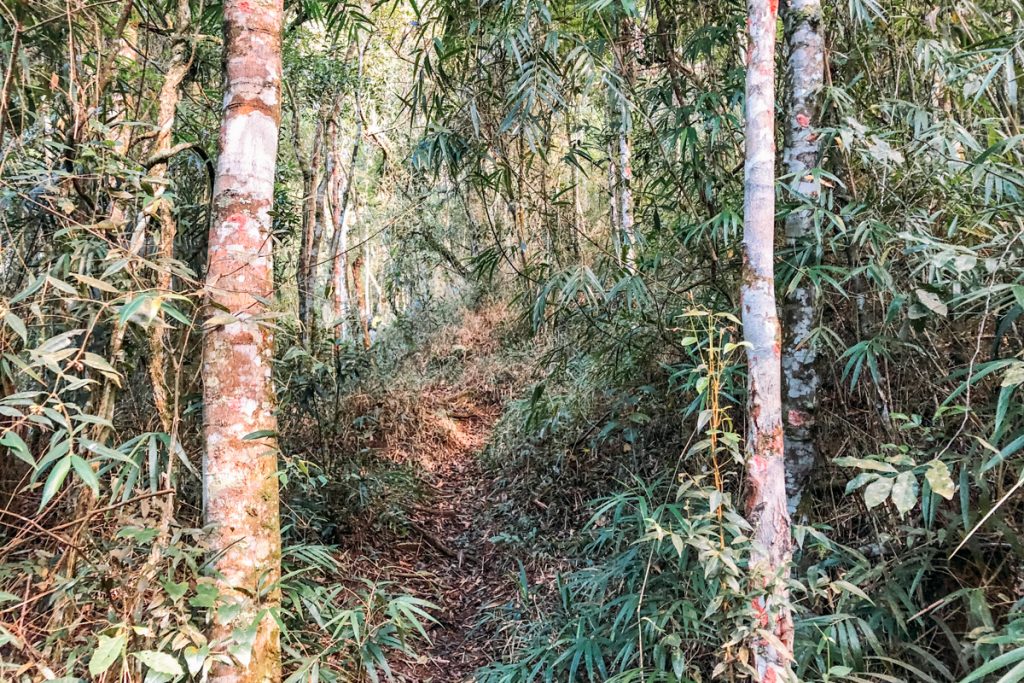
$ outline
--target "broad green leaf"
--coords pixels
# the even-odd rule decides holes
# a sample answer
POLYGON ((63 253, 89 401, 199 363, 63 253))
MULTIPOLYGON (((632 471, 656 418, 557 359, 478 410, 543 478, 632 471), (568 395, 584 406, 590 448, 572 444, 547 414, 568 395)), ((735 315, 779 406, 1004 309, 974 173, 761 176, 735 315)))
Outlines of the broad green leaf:
POLYGON ((99 491, 99 481, 95 471, 94 471, 89 463, 79 456, 71 454, 70 458, 71 464, 75 471, 85 484, 92 489, 93 493, 98 495, 99 491))
POLYGON ((948 314, 948 308, 938 295, 923 289, 916 289, 915 293, 920 303, 933 312, 944 317, 948 314))
POLYGON ((889 463, 869 459, 850 457, 840 457, 833 460, 835 464, 846 467, 856 467, 862 469, 890 473, 896 473, 897 471, 895 467, 889 463))
POLYGON ((243 437, 243 441, 258 440, 268 438, 272 438, 277 436, 277 430, 265 429, 252 432, 247 434, 243 437))
POLYGON ((91 676, 98 677, 109 669, 112 664, 122 656, 126 643, 126 638, 123 633, 113 637, 102 635, 98 636, 98 643, 89 660, 88 669, 91 676))
POLYGON ((42 510, 50 501, 63 484, 68 473, 71 467, 71 457, 67 456, 62 458, 56 462, 49 474, 43 488, 39 509, 42 510))
POLYGON ((917 501, 919 488, 917 479, 913 471, 908 470, 899 474, 893 484, 891 493, 892 501, 901 515, 905 514, 911 510, 915 505, 917 501))
POLYGON ((35 460, 32 456, 27 446, 18 434, 12 430, 5 433, 0 439, 0 445, 4 446, 16 457, 34 468, 37 466, 35 460))
POLYGON ((195 676, 199 674, 209 654, 209 647, 205 645, 200 648, 193 646, 184 647, 183 654, 190 676, 195 676))
POLYGON ((890 477, 881 477, 870 484, 865 488, 864 495, 865 503, 869 509, 880 505, 886 501, 890 494, 895 480, 890 477))
POLYGON ((176 658, 169 654, 162 652, 151 650, 145 650, 133 654, 140 662, 153 671, 173 677, 184 676, 184 671, 176 658))
POLYGON ((948 468, 945 463, 938 460, 932 460, 928 465, 925 476, 933 492, 948 500, 952 499, 954 493, 955 487, 948 468))
POLYGON ((90 276, 78 273, 72 273, 73 278, 74 277, 84 284, 106 292, 116 294, 120 293, 119 290, 109 283, 90 276))
POLYGON ((12 312, 9 311, 2 316, 6 324, 21 338, 23 342, 27 342, 28 336, 27 329, 21 318, 12 312))

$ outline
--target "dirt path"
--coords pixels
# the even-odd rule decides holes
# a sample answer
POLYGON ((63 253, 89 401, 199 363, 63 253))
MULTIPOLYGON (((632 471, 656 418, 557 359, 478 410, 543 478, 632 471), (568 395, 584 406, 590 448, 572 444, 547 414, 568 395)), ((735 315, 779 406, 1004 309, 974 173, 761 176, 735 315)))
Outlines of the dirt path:
POLYGON ((414 362, 425 376, 427 366, 440 360, 449 368, 417 389, 397 387, 378 396, 364 397, 357 407, 360 414, 388 415, 379 422, 389 426, 378 432, 368 446, 380 458, 414 467, 423 490, 415 502, 403 501, 398 537, 387 533, 360 535, 343 552, 347 575, 392 582, 394 590, 409 593, 439 606, 434 614, 438 622, 428 626, 429 644, 419 643, 415 661, 391 661, 396 680, 412 683, 472 683, 475 671, 500 656, 495 650, 498 643, 485 618, 487 611, 506 602, 516 587, 509 572, 515 563, 502 546, 489 542, 500 530, 487 527, 488 508, 493 505, 493 487, 481 465, 480 454, 487 445, 509 394, 506 362, 496 358, 495 326, 505 313, 497 309, 469 314, 444 343, 425 350, 414 362))
POLYGON ((469 683, 477 669, 492 660, 492 640, 480 618, 487 609, 500 603, 510 584, 502 569, 506 560, 489 540, 490 532, 476 526, 489 500, 488 484, 479 464, 479 453, 487 443, 498 413, 494 407, 481 408, 462 401, 453 405, 446 416, 458 436, 453 441, 464 446, 454 452, 448 452, 440 463, 435 460, 436 453, 422 453, 420 461, 429 493, 426 500, 410 513, 411 534, 403 559, 414 571, 432 577, 428 584, 419 586, 420 596, 440 606, 437 623, 429 629, 430 645, 421 650, 419 660, 397 668, 408 681, 423 683, 469 683))

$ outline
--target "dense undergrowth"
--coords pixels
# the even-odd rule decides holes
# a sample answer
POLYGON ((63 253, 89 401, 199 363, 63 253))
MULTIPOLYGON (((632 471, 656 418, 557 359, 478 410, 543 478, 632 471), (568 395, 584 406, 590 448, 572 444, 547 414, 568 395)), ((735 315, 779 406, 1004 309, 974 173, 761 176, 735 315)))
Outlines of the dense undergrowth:
MULTIPOLYGON (((643 307, 621 300, 622 284, 547 339, 540 364, 547 375, 509 405, 483 458, 507 497, 493 508, 512 530, 495 541, 512 544, 524 561, 517 598, 485 617, 507 636, 505 660, 481 671, 484 681, 706 680, 729 671, 742 672, 749 661, 741 642, 758 621, 742 577, 748 550, 747 527, 734 505, 742 494, 738 407, 742 375, 737 363, 734 318, 693 308, 678 311, 669 336, 653 325, 645 332, 643 307)), ((1007 362, 991 361, 950 373, 941 395, 929 397, 893 353, 883 409, 876 395, 848 393, 848 382, 857 380, 852 352, 844 352, 823 397, 828 464, 823 462, 797 514, 795 568, 791 583, 797 611, 797 670, 802 680, 979 680, 994 673, 1015 681, 1022 618, 1020 560, 1013 469, 1001 470, 1003 461, 1018 449, 1012 438, 1001 452, 982 437, 965 435, 967 419, 1018 414, 1006 397, 1013 380, 995 383, 984 379, 1007 362), (875 412, 870 428, 849 433, 852 415, 875 412)), ((920 343, 943 343, 925 334, 920 343)))
MULTIPOLYGON (((274 289, 263 325, 276 334, 273 371, 278 433, 280 453, 283 579, 258 586, 263 597, 279 594, 286 681, 357 683, 445 676, 452 652, 475 649, 479 683, 740 682, 750 673, 749 641, 763 623, 746 573, 751 544, 740 509, 748 488, 741 449, 746 379, 737 297, 741 282, 744 11, 738 3, 526 2, 288 3, 282 148, 274 180, 274 289), (323 243, 312 309, 298 321, 302 250, 316 225, 323 243), (328 260, 351 281, 355 312, 337 314, 328 260), (446 611, 439 587, 473 595, 470 615, 446 611), (350 221, 337 196, 352 189, 350 221)), ((799 178, 779 177, 776 257, 779 300, 812 284, 814 322, 799 344, 817 351, 817 462, 794 518, 795 669, 802 681, 1013 683, 1024 681, 1024 343, 1024 142, 1019 78, 1024 10, 1018 0, 942 3, 853 1, 824 7, 825 64, 814 129, 820 194, 802 196, 799 178), (782 224, 803 211, 814 233, 783 245, 782 224)), ((220 313, 204 310, 204 275, 220 111, 220 3, 183 0, 184 23, 163 2, 39 2, 3 6, 0 171, 0 680, 201 681, 214 662, 246 662, 254 634, 245 628, 216 643, 206 634, 221 604, 202 512, 202 334, 220 313), (186 43, 191 52, 169 121, 157 109, 167 74, 186 43), (165 159, 152 143, 162 129, 179 150, 165 159)))

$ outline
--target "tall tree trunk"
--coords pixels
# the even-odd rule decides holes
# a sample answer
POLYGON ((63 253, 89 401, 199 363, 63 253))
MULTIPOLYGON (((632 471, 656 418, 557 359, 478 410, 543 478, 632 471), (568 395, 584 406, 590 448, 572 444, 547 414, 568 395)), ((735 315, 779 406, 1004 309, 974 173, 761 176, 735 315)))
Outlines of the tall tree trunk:
POLYGON ((303 206, 297 271, 298 301, 298 313, 301 330, 302 343, 308 349, 313 343, 315 327, 314 294, 316 267, 314 252, 318 252, 316 236, 317 231, 318 191, 321 174, 320 168, 322 157, 322 124, 318 120, 309 155, 303 153, 299 131, 299 114, 297 105, 292 97, 293 148, 303 177, 303 206))
POLYGON ((608 144, 608 171, 609 213, 612 241, 617 263, 621 266, 623 262, 622 233, 619 218, 619 209, 618 174, 616 158, 618 157, 611 138, 608 144))
POLYGON ((579 170, 574 163, 571 168, 571 180, 573 189, 572 193, 573 201, 573 221, 571 227, 570 244, 571 254, 574 259, 578 261, 581 255, 580 242, 580 236, 585 233, 585 213, 583 205, 583 198, 581 184, 581 178, 579 170))
POLYGON ((318 171, 319 181, 316 186, 312 218, 313 231, 308 256, 307 284, 308 290, 308 305, 310 309, 311 343, 316 343, 319 321, 322 316, 322 305, 324 300, 319 298, 320 250, 325 232, 331 223, 331 217, 328 193, 334 167, 334 157, 327 149, 328 142, 325 135, 321 137, 320 158, 325 159, 325 168, 318 171))
POLYGON ((205 455, 203 465, 204 510, 206 522, 214 527, 211 541, 217 585, 224 599, 236 609, 216 611, 211 635, 214 640, 232 639, 234 630, 256 629, 249 657, 215 665, 211 679, 219 683, 279 681, 281 673, 279 629, 270 612, 280 604, 279 580, 281 551, 276 432, 271 368, 273 332, 259 321, 272 290, 271 218, 280 120, 282 0, 224 0, 225 92, 213 204, 214 215, 209 243, 206 285, 212 317, 208 320, 203 353, 205 455), (224 321, 222 311, 235 318, 224 321))
POLYGON ((332 204, 334 229, 330 249, 331 279, 333 290, 333 315, 336 322, 336 339, 347 339, 349 330, 349 317, 348 254, 348 207, 361 145, 362 131, 362 121, 357 117, 355 132, 348 171, 342 177, 339 145, 337 143, 337 132, 334 133, 333 153, 335 157, 332 171, 334 178, 330 184, 334 191, 332 204))
POLYGON ((791 530, 786 498, 780 372, 780 328, 777 314, 774 283, 775 145, 774 118, 774 60, 777 5, 774 0, 748 0, 748 59, 746 81, 745 192, 741 313, 748 358, 746 459, 749 493, 745 510, 753 530, 749 575, 754 589, 765 593, 754 601, 759 630, 771 635, 767 638, 755 633, 751 647, 759 683, 791 680, 790 665, 792 657, 793 627, 786 583, 791 555, 791 530))
MULTIPOLYGON (((805 259, 801 265, 816 261, 819 250, 813 242, 815 234, 813 207, 820 193, 820 184, 812 172, 820 164, 818 135, 814 127, 818 117, 818 96, 824 80, 824 47, 821 29, 821 0, 791 0, 784 16, 785 34, 789 52, 787 65, 789 86, 786 144, 783 157, 797 198, 805 204, 786 217, 786 244, 794 259, 805 259)), ((816 350, 810 337, 817 311, 814 287, 805 276, 787 296, 783 305, 784 339, 782 357, 784 400, 786 480, 790 514, 795 514, 803 489, 817 459, 816 430, 817 392, 820 380, 816 364, 816 350)))
POLYGON ((619 217, 621 225, 622 239, 625 245, 625 253, 624 257, 626 268, 631 271, 635 270, 636 256, 636 240, 633 211, 633 198, 631 184, 631 147, 628 134, 624 131, 620 131, 618 141, 619 145, 619 159, 618 170, 620 174, 619 191, 621 204, 619 217))
MULTIPOLYGON (((172 143, 177 107, 181 98, 182 85, 193 59, 192 20, 189 0, 179 0, 172 39, 171 56, 159 94, 157 128, 150 159, 157 162, 150 167, 149 176, 155 180, 154 201, 149 205, 159 225, 159 238, 157 252, 161 261, 155 288, 162 294, 171 292, 173 281, 171 263, 174 257, 174 245, 178 227, 171 204, 165 196, 169 161, 173 152, 172 143)), ((150 341, 150 373, 155 406, 165 433, 171 434, 173 418, 166 387, 166 369, 167 361, 165 348, 166 336, 164 324, 152 325, 150 341)))
MULTIPOLYGON (((573 155, 573 161, 570 166, 573 206, 573 218, 571 226, 570 244, 571 254, 574 260, 578 261, 581 255, 580 244, 581 237, 585 232, 585 215, 584 200, 581 174, 575 156, 577 149, 577 141, 573 133, 570 118, 566 116, 566 136, 569 153, 573 155)), ((574 116, 578 119, 580 115, 578 104, 574 103, 572 110, 574 116)))
POLYGON ((624 262, 627 269, 632 272, 635 268, 637 242, 634 224, 634 206, 631 182, 632 178, 631 159, 632 153, 630 135, 631 128, 629 98, 635 85, 636 75, 635 65, 642 49, 642 35, 639 27, 633 19, 626 17, 620 22, 619 33, 614 56, 616 70, 620 77, 622 89, 622 100, 620 104, 620 117, 617 143, 620 205, 619 214, 621 237, 624 247, 624 262))
POLYGON ((371 344, 368 321, 366 299, 365 282, 363 272, 364 260, 362 255, 358 255, 352 262, 352 275, 353 293, 355 301, 355 306, 353 310, 357 324, 358 331, 361 336, 364 348, 369 349, 371 344))

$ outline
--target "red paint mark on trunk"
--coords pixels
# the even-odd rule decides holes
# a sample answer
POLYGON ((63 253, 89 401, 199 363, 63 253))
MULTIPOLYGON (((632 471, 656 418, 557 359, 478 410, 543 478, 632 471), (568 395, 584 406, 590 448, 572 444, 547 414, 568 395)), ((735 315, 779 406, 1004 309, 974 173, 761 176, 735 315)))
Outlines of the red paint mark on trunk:
POLYGON ((778 0, 769 0, 770 6, 770 10, 773 18, 777 13, 778 7, 778 0))
POLYGON ((796 120, 799 126, 803 127, 807 127, 810 123, 810 118, 805 114, 801 113, 796 115, 796 120))

